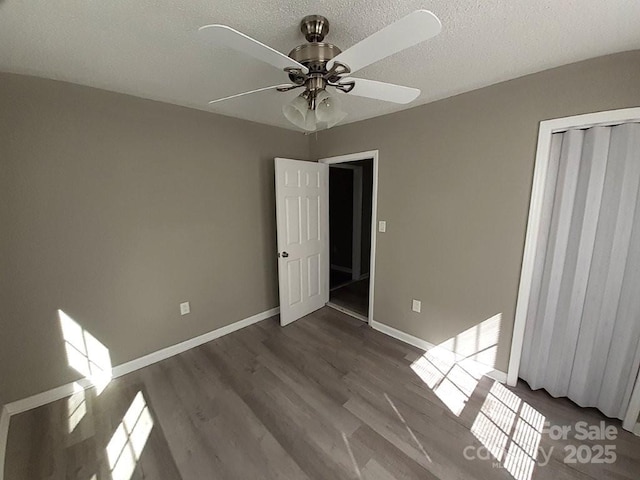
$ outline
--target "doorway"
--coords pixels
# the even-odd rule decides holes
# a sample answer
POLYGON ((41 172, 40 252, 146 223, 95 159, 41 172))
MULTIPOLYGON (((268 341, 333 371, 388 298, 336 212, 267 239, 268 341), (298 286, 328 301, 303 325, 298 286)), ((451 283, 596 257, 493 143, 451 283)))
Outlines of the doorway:
MULTIPOLYGON (((368 323, 373 321, 376 247, 378 152, 374 150, 366 152, 322 159, 316 162, 279 158, 275 158, 276 221, 279 295, 280 299, 280 324, 285 326, 326 305, 344 312, 368 323), (330 282, 329 173, 330 165, 354 163, 355 176, 367 177, 367 187, 363 187, 364 183, 356 182, 355 205, 371 204, 364 214, 355 212, 356 221, 369 226, 359 229, 350 224, 351 246, 351 263, 341 269, 341 274, 349 273, 351 277, 334 274, 345 282, 341 285, 334 283, 334 287, 344 287, 348 284, 359 288, 356 296, 364 314, 354 311, 352 301, 344 307, 330 301, 330 282), (362 229, 370 242, 365 244, 363 256, 362 242, 352 243, 358 234, 362 240, 362 229), (368 161, 371 168, 365 168, 363 161, 368 161), (368 280, 360 284, 354 285, 359 280, 368 280)), ((354 213, 353 190, 349 205, 354 213)), ((350 288, 333 295, 333 300, 338 297, 350 288)))
POLYGON ((375 223, 374 213, 376 160, 370 151, 366 154, 345 156, 320 161, 329 164, 329 255, 330 259, 329 300, 327 305, 366 322, 371 318, 372 294, 372 255, 375 239, 373 227, 375 223))

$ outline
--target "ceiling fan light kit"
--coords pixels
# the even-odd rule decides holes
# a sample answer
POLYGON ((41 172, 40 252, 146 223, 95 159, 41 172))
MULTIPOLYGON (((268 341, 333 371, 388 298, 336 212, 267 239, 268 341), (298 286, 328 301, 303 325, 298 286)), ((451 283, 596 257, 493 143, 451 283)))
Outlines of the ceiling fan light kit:
POLYGON ((285 92, 300 88, 305 88, 301 94, 283 106, 283 114, 292 124, 303 130, 311 132, 334 126, 346 117, 338 97, 329 93, 329 88, 348 94, 401 104, 410 103, 420 95, 420 90, 387 83, 350 77, 352 73, 400 51, 422 42, 438 34, 441 29, 441 23, 433 13, 425 10, 418 10, 375 33, 343 52, 335 45, 323 41, 329 31, 329 22, 325 17, 318 15, 308 15, 301 20, 300 29, 308 42, 293 48, 287 56, 225 25, 209 25, 199 28, 200 34, 215 45, 223 45, 262 61, 282 70, 288 75, 290 83, 266 87, 226 97, 209 102, 213 104, 242 96, 270 90, 285 92))
POLYGON ((296 126, 308 132, 312 132, 326 128, 330 128, 344 119, 347 114, 342 110, 340 101, 337 97, 329 95, 326 90, 322 89, 316 92, 310 91, 306 91, 283 106, 283 113, 287 120, 296 126))

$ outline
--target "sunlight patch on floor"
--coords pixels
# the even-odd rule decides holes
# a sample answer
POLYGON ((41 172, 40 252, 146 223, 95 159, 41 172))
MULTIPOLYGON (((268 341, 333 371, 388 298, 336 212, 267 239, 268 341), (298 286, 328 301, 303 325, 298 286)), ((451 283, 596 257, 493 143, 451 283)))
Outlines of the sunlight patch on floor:
POLYGON ((469 398, 456 384, 447 378, 445 378, 434 390, 434 392, 438 397, 449 409, 454 415, 459 416, 464 408, 469 398))
POLYGON ((343 431, 342 433, 342 437, 345 444, 351 460, 356 474, 359 479, 363 479, 361 472, 354 455, 347 436, 343 431))
POLYGON ((454 353, 442 347, 434 347, 415 361, 411 366, 414 371, 448 408, 454 415, 459 416, 478 383, 477 379, 456 362, 454 353))
MULTIPOLYGON (((495 366, 497 347, 500 336, 502 314, 498 314, 468 329, 432 348, 412 363, 411 368, 453 414, 457 416, 461 414, 482 377, 492 371, 495 366)), ((470 430, 488 451, 511 475, 516 480, 530 480, 534 470, 545 417, 495 380, 470 430)))
POLYGON ((463 410, 476 387, 482 377, 493 370, 495 366, 497 347, 501 328, 502 314, 499 313, 430 349, 423 355, 412 363, 411 368, 438 397, 454 415, 459 416, 463 410))
POLYGON ((473 434, 504 467, 511 474, 515 480, 531 480, 534 469, 545 420, 543 415, 498 382, 494 382, 471 428, 473 434))
POLYGON ((435 347, 412 363, 411 368, 424 382, 428 387, 432 389, 443 380, 446 374, 455 363, 454 354, 441 348, 442 352, 438 352, 439 347, 435 347))
POLYGON ((426 451, 422 443, 419 441, 414 432, 406 421, 405 419, 389 396, 385 392, 384 396, 398 417, 404 425, 409 434, 412 438, 418 448, 425 457, 428 462, 432 462, 431 458, 426 451))
POLYGON ((130 480, 153 427, 153 421, 142 392, 138 392, 108 444, 106 451, 113 480, 130 480))
POLYGON ((68 433, 72 433, 80 422, 83 419, 87 412, 86 397, 86 392, 80 385, 74 382, 73 386, 74 392, 67 400, 68 426, 68 433))

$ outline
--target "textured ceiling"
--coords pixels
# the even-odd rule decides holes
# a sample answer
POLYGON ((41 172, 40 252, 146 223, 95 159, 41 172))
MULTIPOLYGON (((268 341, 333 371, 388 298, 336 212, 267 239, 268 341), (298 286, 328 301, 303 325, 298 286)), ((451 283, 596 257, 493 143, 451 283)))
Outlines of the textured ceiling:
POLYGON ((224 48, 216 48, 203 43, 196 33, 199 26, 214 23, 227 24, 283 52, 305 41, 297 26, 303 15, 319 13, 328 17, 332 28, 326 40, 344 49, 413 10, 425 7, 440 16, 444 29, 438 37, 359 71, 356 76, 421 88, 423 94, 413 103, 406 106, 342 95, 348 116, 344 123, 374 117, 552 67, 610 53, 640 48, 640 0, 438 0, 434 1, 344 0, 319 1, 295 0, 0 0, 0 71, 33 74, 192 107, 292 129, 281 113, 282 104, 297 93, 266 92, 209 107, 208 100, 287 81, 284 73, 224 48))

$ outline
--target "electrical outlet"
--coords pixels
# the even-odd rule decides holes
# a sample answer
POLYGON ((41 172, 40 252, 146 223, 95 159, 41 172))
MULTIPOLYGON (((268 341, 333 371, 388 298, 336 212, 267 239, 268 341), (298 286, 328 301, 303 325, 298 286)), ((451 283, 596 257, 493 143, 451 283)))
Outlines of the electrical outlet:
POLYGON ((190 313, 190 303, 188 302, 182 302, 184 303, 180 303, 180 311, 181 315, 185 315, 190 313))
POLYGON ((386 232, 386 221, 379 221, 379 227, 378 225, 379 232, 386 232))
POLYGON ((421 311, 421 301, 414 299, 412 301, 412 311, 418 313, 422 312, 421 311))

